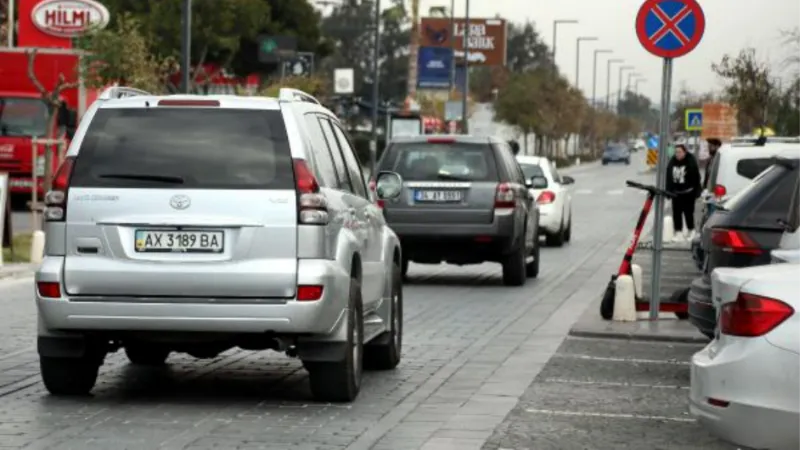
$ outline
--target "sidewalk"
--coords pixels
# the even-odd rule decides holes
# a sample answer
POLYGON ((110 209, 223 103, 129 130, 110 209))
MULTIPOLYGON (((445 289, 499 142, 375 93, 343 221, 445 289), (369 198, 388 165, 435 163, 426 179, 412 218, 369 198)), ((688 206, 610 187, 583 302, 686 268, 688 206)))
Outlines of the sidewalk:
POLYGON ((37 264, 25 263, 8 263, 0 266, 0 280, 24 278, 33 275, 37 267, 37 264))

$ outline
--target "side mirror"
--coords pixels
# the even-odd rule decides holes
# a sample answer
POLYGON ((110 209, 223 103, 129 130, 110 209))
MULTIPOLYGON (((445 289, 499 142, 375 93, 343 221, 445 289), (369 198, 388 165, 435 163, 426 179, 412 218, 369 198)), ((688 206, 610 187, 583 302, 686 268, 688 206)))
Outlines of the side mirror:
POLYGON ((562 176, 562 184, 565 185, 570 185, 575 183, 575 179, 569 176, 562 176))
POLYGON ((533 188, 533 183, 532 179, 527 179, 526 178, 525 183, 526 188, 531 189, 533 188))
POLYGON ((396 198, 401 194, 403 181, 401 176, 395 172, 383 171, 378 173, 376 181, 376 193, 379 199, 383 200, 396 198))
POLYGON ((533 176, 530 181, 531 185, 530 187, 534 189, 543 189, 548 187, 548 183, 546 178, 541 176, 533 176))
POLYGON ((512 151, 513 155, 518 155, 520 151, 520 147, 519 143, 515 140, 509 140, 508 143, 512 151))

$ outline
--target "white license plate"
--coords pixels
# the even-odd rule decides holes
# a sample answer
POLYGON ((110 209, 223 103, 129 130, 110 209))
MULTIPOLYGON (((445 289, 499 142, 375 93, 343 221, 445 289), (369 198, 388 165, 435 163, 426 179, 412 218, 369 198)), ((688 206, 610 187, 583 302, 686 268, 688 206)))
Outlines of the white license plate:
POLYGON ((221 253, 224 248, 224 233, 221 231, 187 231, 165 230, 136 230, 135 235, 135 248, 137 252, 175 252, 198 253, 221 253))
POLYGON ((425 190, 417 190, 415 193, 415 201, 422 202, 460 202, 462 199, 462 191, 447 190, 443 191, 425 190))

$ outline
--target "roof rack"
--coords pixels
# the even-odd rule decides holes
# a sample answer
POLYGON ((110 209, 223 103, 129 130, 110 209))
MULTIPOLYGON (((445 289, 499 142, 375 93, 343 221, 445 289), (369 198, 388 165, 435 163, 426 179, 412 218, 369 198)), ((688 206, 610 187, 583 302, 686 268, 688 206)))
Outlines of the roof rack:
POLYGON ((97 99, 102 100, 118 99, 136 96, 148 96, 152 95, 151 93, 141 90, 134 88, 127 87, 121 86, 114 86, 104 90, 97 99))
POLYGON ((322 105, 315 97, 303 91, 298 89, 288 88, 280 88, 278 98, 282 102, 291 102, 296 101, 307 102, 319 105, 322 105))

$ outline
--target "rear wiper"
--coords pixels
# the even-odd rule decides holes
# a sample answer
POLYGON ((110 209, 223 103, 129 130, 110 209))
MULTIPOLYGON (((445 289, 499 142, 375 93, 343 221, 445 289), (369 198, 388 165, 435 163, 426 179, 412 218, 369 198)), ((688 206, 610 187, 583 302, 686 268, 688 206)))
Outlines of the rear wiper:
POLYGON ((107 178, 120 179, 133 180, 154 181, 173 184, 184 184, 185 182, 184 178, 177 176, 161 175, 139 174, 111 173, 99 175, 99 178, 107 178))
POLYGON ((439 173, 437 176, 438 179, 456 181, 471 181, 470 178, 461 176, 443 173, 439 173))

